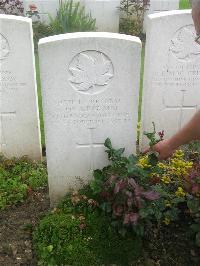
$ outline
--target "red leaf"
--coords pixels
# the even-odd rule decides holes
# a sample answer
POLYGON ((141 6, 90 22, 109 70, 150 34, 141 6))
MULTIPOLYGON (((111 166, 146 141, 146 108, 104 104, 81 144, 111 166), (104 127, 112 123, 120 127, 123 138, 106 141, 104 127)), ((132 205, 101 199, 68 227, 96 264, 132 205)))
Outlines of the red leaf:
POLYGON ((142 192, 142 194, 146 199, 153 200, 159 199, 160 197, 159 193, 152 191, 145 191, 147 192, 142 192))
POLYGON ((136 225, 139 218, 139 214, 137 213, 132 212, 125 214, 125 215, 124 219, 123 224, 132 224, 136 225))
POLYGON ((123 180, 121 180, 117 182, 114 189, 114 194, 120 193, 119 192, 119 191, 125 188, 126 184, 123 180))

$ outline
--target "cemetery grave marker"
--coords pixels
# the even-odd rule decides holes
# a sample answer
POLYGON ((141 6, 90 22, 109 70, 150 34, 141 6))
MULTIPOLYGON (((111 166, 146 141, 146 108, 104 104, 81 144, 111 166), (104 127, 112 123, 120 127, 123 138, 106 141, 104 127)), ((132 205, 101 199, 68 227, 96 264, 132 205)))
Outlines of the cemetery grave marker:
POLYGON ((33 48, 31 20, 27 18, 8 15, 0 15, 0 152, 7 157, 16 157, 27 156, 32 159, 41 160, 41 153, 40 134, 38 113, 36 85, 33 48))
MULTIPOLYGON (((152 122, 155 122, 157 130, 164 130, 166 138, 171 136, 179 130, 193 115, 200 106, 200 70, 200 46, 194 41, 196 34, 192 19, 190 9, 183 11, 172 11, 155 14, 149 16, 147 32, 147 37, 145 59, 144 81, 143 100, 142 123, 142 131, 151 131, 152 127, 152 122)), ((145 146, 148 144, 143 136, 141 146, 145 146)))
POLYGON ((40 39, 39 48, 43 96, 44 122, 45 126, 48 172, 51 203, 54 205, 71 188, 78 188, 80 185, 78 179, 83 179, 84 183, 90 178, 94 169, 103 167, 108 163, 104 148, 104 142, 107 137, 111 138, 114 146, 119 148, 126 147, 126 154, 134 153, 136 145, 136 136, 140 67, 140 62, 141 42, 137 37, 108 33, 73 33, 40 39))

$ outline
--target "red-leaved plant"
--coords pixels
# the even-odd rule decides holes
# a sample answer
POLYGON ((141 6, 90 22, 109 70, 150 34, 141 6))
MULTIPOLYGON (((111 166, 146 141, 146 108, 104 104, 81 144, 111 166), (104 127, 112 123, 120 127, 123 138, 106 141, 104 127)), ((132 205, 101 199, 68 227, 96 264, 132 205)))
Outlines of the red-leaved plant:
POLYGON ((19 0, 1 0, 0 3, 0 14, 4 14, 17 15, 23 16, 24 9, 23 5, 23 1, 19 0))
POLYGON ((110 176, 102 186, 102 191, 100 195, 105 207, 105 205, 110 206, 109 209, 115 219, 121 219, 124 225, 136 225, 140 217, 139 210, 144 207, 143 205, 144 201, 151 201, 156 200, 160 197, 158 193, 151 190, 145 190, 144 188, 137 184, 134 178, 128 177, 123 178, 113 175, 110 176))

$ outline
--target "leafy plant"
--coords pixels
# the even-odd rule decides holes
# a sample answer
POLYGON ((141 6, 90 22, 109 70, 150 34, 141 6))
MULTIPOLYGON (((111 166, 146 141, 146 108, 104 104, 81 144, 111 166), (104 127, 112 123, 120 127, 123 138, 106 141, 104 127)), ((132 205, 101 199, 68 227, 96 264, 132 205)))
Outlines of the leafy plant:
POLYGON ((115 150, 112 146, 110 139, 106 139, 104 146, 107 148, 108 158, 112 163, 112 164, 102 170, 94 170, 94 180, 90 182, 94 193, 99 195, 98 200, 102 209, 111 216, 113 220, 112 223, 117 228, 120 233, 125 234, 128 229, 133 229, 136 233, 141 234, 143 230, 145 219, 151 219, 148 217, 154 215, 154 211, 148 212, 151 208, 153 211, 152 203, 160 198, 159 194, 152 189, 154 188, 149 185, 148 188, 145 184, 148 180, 148 171, 141 169, 138 165, 138 160, 136 156, 132 155, 127 158, 122 156, 124 149, 115 150))
POLYGON ((36 53, 38 49, 38 43, 39 39, 53 35, 53 34, 52 30, 49 25, 46 24, 39 21, 37 21, 32 23, 33 31, 34 46, 36 53))
POLYGON ((60 34, 70 32, 78 32, 91 31, 95 30, 95 19, 92 18, 90 14, 86 14, 85 11, 85 7, 81 6, 79 2, 73 2, 73 0, 71 0, 64 3, 61 2, 59 9, 58 9, 56 17, 54 18, 50 15, 49 14, 50 22, 50 28, 53 34, 60 34))
POLYGON ((23 201, 26 196, 34 190, 41 187, 45 186, 47 182, 47 178, 46 165, 34 162, 33 162, 24 157, 20 159, 14 159, 10 160, 0 156, 0 210, 5 208, 9 206, 23 201))
POLYGON ((120 9, 122 13, 122 15, 120 21, 120 32, 127 34, 134 35, 142 37, 143 35, 143 23, 145 12, 147 9, 149 4, 149 0, 122 0, 120 4, 120 9))
POLYGON ((115 263, 118 265, 127 265, 135 259, 140 254, 141 241, 137 238, 130 237, 126 239, 122 238, 110 225, 110 218, 100 211, 95 200, 88 196, 92 193, 88 187, 84 192, 85 193, 75 191, 68 195, 60 205, 49 214, 41 220, 37 228, 34 233, 34 241, 40 265, 79 265, 83 266, 94 265, 109 265, 115 263))
POLYGON ((24 9, 23 5, 23 1, 19 0, 1 0, 0 5, 0 13, 6 14, 15 15, 23 16, 24 9))

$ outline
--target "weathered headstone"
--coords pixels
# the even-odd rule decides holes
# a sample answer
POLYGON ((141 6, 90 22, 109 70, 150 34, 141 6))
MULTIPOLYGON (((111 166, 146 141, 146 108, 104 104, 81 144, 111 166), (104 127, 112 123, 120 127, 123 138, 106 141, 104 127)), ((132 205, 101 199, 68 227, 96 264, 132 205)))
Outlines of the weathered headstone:
POLYGON ((19 157, 25 155, 32 159, 41 160, 41 150, 37 98, 36 84, 34 62, 31 20, 27 18, 7 15, 0 15, 0 152, 4 154, 7 157, 19 157))
POLYGON ((39 47, 41 73, 43 93, 43 100, 45 127, 48 171, 51 201, 53 205, 71 188, 80 187, 79 178, 86 182, 91 176, 92 170, 103 167, 107 164, 107 157, 104 151, 104 142, 107 137, 111 138, 114 147, 126 147, 126 154, 134 153, 136 144, 136 132, 138 105, 141 41, 136 37, 117 34, 101 33, 75 33, 51 37, 40 40, 39 47))
POLYGON ((144 22, 144 31, 146 31, 147 23, 147 17, 148 15, 160 12, 174 10, 178 10, 179 8, 179 0, 149 0, 149 4, 147 9, 145 13, 144 22))
POLYGON ((119 15, 120 11, 119 10, 120 4, 120 0, 82 0, 81 3, 85 6, 87 13, 91 13, 92 17, 96 19, 96 27, 98 32, 114 32, 118 33, 119 31, 119 15))
MULTIPOLYGON (((180 129, 193 115, 200 105, 200 46, 194 40, 196 35, 191 15, 191 11, 172 11, 155 14, 149 16, 147 32, 147 37, 145 57, 144 85, 143 96, 142 130, 147 131, 152 130, 152 121, 155 122, 157 130, 165 130, 165 136, 166 138, 172 135, 180 129)), ((146 146, 146 142, 143 136, 142 142, 142 146, 146 146)))

